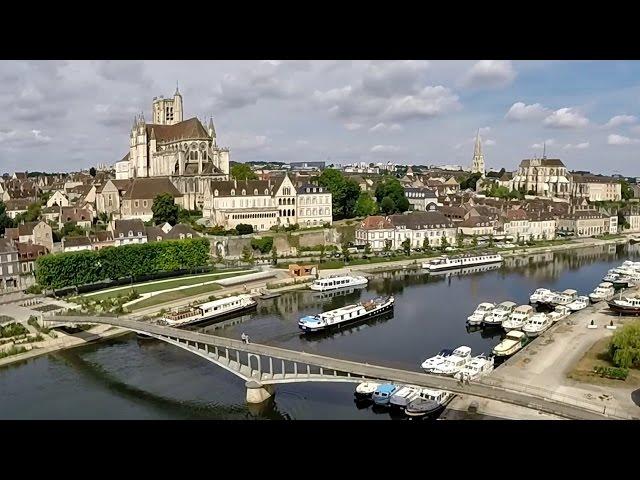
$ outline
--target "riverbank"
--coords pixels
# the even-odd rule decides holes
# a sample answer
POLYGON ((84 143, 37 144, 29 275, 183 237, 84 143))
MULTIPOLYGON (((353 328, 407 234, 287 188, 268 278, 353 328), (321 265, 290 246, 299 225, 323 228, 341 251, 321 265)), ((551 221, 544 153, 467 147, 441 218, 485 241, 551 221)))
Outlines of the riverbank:
POLYGON ((72 334, 57 330, 55 332, 57 338, 50 338, 47 340, 33 344, 33 348, 29 351, 7 357, 0 359, 0 367, 21 362, 44 355, 58 351, 74 348, 118 337, 132 332, 128 331, 130 330, 104 325, 99 325, 87 330, 72 334))

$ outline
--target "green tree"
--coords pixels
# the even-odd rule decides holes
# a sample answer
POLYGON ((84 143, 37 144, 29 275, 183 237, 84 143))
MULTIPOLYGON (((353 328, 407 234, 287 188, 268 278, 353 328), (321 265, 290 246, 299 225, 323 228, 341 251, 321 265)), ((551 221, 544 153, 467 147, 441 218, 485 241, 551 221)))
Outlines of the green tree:
POLYGON ((254 233, 254 230, 252 225, 246 224, 241 224, 243 223, 236 225, 237 234, 240 235, 245 235, 254 233))
POLYGON ((9 217, 6 213, 6 205, 0 200, 0 234, 4 234, 6 228, 13 228, 15 225, 14 220, 9 217))
POLYGON ((320 245, 319 250, 319 257, 320 263, 322 263, 326 255, 326 247, 324 243, 320 245))
POLYGON ((371 255, 372 252, 371 245, 368 241, 365 245, 364 250, 364 254, 367 256, 371 255))
POLYGON ((622 329, 616 331, 611 340, 609 346, 609 353, 612 360, 615 365, 623 368, 640 367, 640 322, 636 320, 623 326, 622 329))
POLYGON ((390 251, 392 247, 392 242, 390 239, 386 239, 384 243, 384 246, 383 251, 386 253, 390 252, 390 251))
POLYGON ((375 191, 375 196, 380 206, 380 210, 386 213, 401 213, 408 210, 410 206, 409 202, 404 193, 404 189, 398 179, 390 176, 386 176, 377 184, 375 191), (391 199, 394 207, 390 209, 388 201, 387 201, 385 210, 384 199, 388 197, 391 199))
POLYGON ((181 207, 180 206, 178 213, 178 223, 190 224, 191 222, 191 212, 188 210, 181 207))
POLYGON ((403 249, 406 256, 410 256, 411 250, 411 244, 409 238, 406 238, 401 244, 402 249, 403 249))
POLYGON ((278 261, 278 255, 277 248, 275 243, 273 243, 271 252, 272 256, 272 262, 274 266, 276 266, 278 261))
POLYGON ((463 231, 459 231, 456 236, 456 246, 459 248, 463 248, 464 244, 464 236, 462 232, 463 231))
POLYGON ((349 248, 347 243, 343 243, 341 247, 341 250, 345 263, 350 261, 351 254, 349 251, 349 248))
POLYGON ((473 189, 475 192, 477 181, 481 178, 482 174, 478 172, 477 173, 473 173, 462 181, 460 184, 460 190, 473 189))
POLYGON ((448 241, 445 235, 444 234, 441 238, 441 242, 440 247, 441 251, 445 251, 447 247, 449 247, 450 246, 448 241))
POLYGON ((429 240, 425 235, 422 246, 423 250, 428 251, 430 250, 430 245, 429 240))
POLYGON ((243 262, 253 264, 253 260, 254 261, 252 252, 251 248, 247 245, 243 247, 241 259, 243 262))
POLYGON ((251 247, 255 250, 259 250, 263 254, 270 252, 272 250, 274 242, 273 241, 273 237, 268 236, 258 239, 254 237, 251 241, 251 247))
POLYGON ((97 172, 96 173, 96 169, 93 167, 91 167, 89 171, 89 174, 93 177, 95 177, 97 172))
POLYGON ((546 231, 543 231, 541 235, 541 239, 542 241, 546 241, 547 240, 547 236, 546 231))
POLYGON ((162 193, 155 197, 152 205, 153 221, 156 225, 165 223, 166 222, 173 226, 177 223, 180 209, 179 205, 175 204, 174 199, 169 193, 162 193))
POLYGON ((257 180, 258 176, 253 172, 248 164, 242 163, 235 163, 231 168, 231 176, 237 180, 257 180))
POLYGON ((382 199, 382 200, 380 204, 380 208, 381 212, 387 215, 388 215, 392 214, 396 212, 396 207, 394 202, 392 198, 388 196, 387 196, 382 199))
POLYGON ((71 236, 82 236, 86 234, 86 231, 80 227, 74 222, 65 222, 60 234, 64 237, 71 236))
POLYGON ((619 183, 621 183, 621 195, 623 200, 629 200, 633 198, 634 194, 633 190, 630 185, 626 180, 623 180, 619 183))
POLYGON ((630 228, 630 224, 626 219, 622 211, 619 210, 617 215, 618 219, 618 225, 620 229, 621 230, 630 228))
POLYGON ((332 205, 333 217, 336 219, 353 218, 354 214, 355 206, 360 194, 360 188, 357 182, 344 176, 343 173, 335 169, 326 168, 318 178, 318 184, 326 188, 332 195, 332 205))
POLYGON ((361 191, 359 195, 358 199, 355 205, 354 212, 355 216, 367 216, 376 214, 378 211, 378 205, 373 197, 369 193, 365 191, 361 191))
POLYGON ((37 221, 40 217, 41 209, 41 205, 38 203, 33 203, 28 206, 27 211, 16 216, 13 222, 17 225, 23 222, 30 222, 37 221))

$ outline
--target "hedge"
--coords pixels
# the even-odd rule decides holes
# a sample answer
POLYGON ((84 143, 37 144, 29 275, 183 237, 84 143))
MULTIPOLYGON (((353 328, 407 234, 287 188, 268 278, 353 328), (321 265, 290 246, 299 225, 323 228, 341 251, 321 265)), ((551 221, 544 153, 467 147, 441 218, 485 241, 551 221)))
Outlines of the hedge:
POLYGON ((594 366, 594 373, 598 374, 602 377, 606 377, 607 378, 624 380, 627 378, 629 371, 627 368, 612 367, 594 366))
POLYGON ((105 280, 139 276, 182 269, 190 269, 208 265, 210 245, 206 238, 190 238, 192 239, 175 240, 110 247, 95 251, 85 251, 61 253, 39 257, 36 262, 36 277, 38 284, 46 288, 56 289, 93 283, 105 280))

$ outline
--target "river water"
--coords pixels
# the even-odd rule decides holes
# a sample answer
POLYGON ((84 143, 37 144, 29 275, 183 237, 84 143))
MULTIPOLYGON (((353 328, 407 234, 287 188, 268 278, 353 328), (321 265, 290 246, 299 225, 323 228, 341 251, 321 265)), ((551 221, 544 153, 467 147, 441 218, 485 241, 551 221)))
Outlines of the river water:
MULTIPOLYGON (((321 294, 309 291, 289 292, 277 298, 260 302, 255 312, 224 322, 203 327, 200 331, 239 339, 244 331, 253 341, 313 353, 419 371, 420 362, 442 349, 468 345, 474 353, 489 352, 501 339, 501 331, 467 331, 465 319, 481 301, 527 303, 529 294, 537 287, 557 289, 575 288, 581 294, 589 294, 608 270, 628 259, 640 259, 640 245, 608 245, 507 259, 498 269, 460 275, 431 275, 423 270, 403 270, 376 275, 365 289, 321 294), (308 337, 299 334, 297 322, 301 316, 392 293, 396 299, 394 313, 331 334, 308 337)), ((44 356, 0 369, 0 419, 390 419, 388 414, 356 406, 353 395, 354 384, 308 383, 280 385, 272 399, 259 407, 245 405, 244 381, 197 356, 159 341, 139 340, 132 334, 114 340, 44 356)))

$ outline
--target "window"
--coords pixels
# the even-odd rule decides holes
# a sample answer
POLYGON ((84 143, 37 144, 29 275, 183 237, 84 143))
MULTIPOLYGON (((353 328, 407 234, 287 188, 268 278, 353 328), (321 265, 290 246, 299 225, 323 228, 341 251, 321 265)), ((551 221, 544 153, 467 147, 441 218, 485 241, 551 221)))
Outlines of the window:
POLYGON ((143 207, 145 207, 146 209, 147 205, 147 200, 144 200, 143 203, 143 207))
POLYGON ((136 200, 134 202, 135 207, 139 207, 139 202, 140 201, 136 200))
POLYGON ((133 236, 133 231, 130 230, 128 233, 128 236, 133 236))

